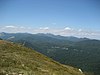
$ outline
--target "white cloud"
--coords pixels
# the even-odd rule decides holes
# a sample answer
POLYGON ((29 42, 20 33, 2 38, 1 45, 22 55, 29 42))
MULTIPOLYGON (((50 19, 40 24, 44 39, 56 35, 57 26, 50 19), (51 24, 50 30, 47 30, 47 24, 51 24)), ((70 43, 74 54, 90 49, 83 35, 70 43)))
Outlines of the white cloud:
POLYGON ((16 28, 16 26, 10 26, 12 25, 8 26, 5 26, 5 28, 16 28))
POLYGON ((21 26, 20 28, 22 28, 22 29, 26 27, 21 26))
POLYGON ((48 27, 41 27, 38 29, 44 30, 48 30, 50 28, 48 27))
POLYGON ((81 29, 77 30, 80 32, 83 30, 81 29))
POLYGON ((71 30, 73 29, 69 27, 65 27, 64 30, 71 30))

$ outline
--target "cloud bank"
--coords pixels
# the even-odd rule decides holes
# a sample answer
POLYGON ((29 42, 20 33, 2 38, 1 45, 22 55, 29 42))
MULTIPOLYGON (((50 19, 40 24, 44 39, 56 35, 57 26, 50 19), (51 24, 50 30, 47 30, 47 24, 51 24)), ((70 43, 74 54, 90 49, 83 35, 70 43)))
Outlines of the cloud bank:
POLYGON ((83 37, 86 37, 96 39, 100 39, 100 31, 92 31, 79 29, 75 29, 68 27, 66 27, 62 29, 52 29, 48 27, 44 27, 34 28, 30 27, 16 26, 11 25, 7 26, 0 26, 0 32, 14 33, 27 33, 25 32, 34 34, 39 33, 51 33, 56 35, 69 36, 83 37))

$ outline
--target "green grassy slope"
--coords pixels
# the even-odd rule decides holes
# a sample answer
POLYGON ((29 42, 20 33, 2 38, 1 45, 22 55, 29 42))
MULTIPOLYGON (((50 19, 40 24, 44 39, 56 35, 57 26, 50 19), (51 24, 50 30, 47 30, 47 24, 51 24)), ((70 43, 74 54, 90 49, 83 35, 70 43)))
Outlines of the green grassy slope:
POLYGON ((65 66, 57 62, 56 62, 49 58, 35 51, 30 49, 17 44, 13 44, 13 43, 1 40, 0 41, 0 75, 2 74, 2 75, 7 73, 11 74, 9 73, 24 73, 24 75, 84 75, 84 74, 80 72, 77 68, 74 68, 69 66, 65 66))

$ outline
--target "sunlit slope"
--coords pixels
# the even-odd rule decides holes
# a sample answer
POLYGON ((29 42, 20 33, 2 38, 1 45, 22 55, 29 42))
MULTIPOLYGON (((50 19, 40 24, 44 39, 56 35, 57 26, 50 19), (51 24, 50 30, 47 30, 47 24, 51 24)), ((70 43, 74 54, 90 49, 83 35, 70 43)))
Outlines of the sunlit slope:
POLYGON ((0 40, 0 74, 2 73, 6 74, 4 73, 24 73, 24 75, 84 75, 84 74, 80 72, 77 68, 75 68, 68 66, 64 66, 61 64, 57 62, 56 62, 53 60, 35 51, 30 49, 17 44, 14 44, 10 42, 0 40))

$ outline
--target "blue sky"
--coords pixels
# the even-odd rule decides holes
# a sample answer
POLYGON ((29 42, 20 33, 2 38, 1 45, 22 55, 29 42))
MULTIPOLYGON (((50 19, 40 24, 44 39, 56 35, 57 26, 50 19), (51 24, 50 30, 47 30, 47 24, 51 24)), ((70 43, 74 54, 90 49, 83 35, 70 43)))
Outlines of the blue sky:
POLYGON ((74 36, 84 37, 95 38, 99 39, 100 35, 99 33, 100 31, 100 0, 0 0, 0 32, 4 31, 7 32, 19 32, 17 31, 24 32, 28 32, 32 33, 45 32, 63 35, 74 36), (79 35, 76 34, 78 33, 79 35), (91 36, 90 34, 91 32, 91 36))

